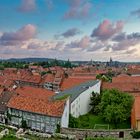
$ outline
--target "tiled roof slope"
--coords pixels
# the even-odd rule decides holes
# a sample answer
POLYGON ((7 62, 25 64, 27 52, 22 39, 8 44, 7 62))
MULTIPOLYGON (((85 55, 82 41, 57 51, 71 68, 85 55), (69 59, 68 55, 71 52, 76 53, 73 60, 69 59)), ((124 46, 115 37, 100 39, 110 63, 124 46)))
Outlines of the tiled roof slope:
POLYGON ((95 80, 97 78, 95 77, 67 77, 69 78, 65 78, 62 83, 61 85, 61 89, 62 91, 65 90, 69 89, 75 86, 79 86, 78 85, 91 80, 95 80))
POLYGON ((66 100, 59 100, 53 101, 49 99, 55 94, 53 92, 45 89, 37 88, 26 86, 25 87, 19 88, 16 90, 16 94, 11 98, 8 104, 8 107, 11 108, 12 108, 25 111, 32 112, 40 114, 44 114, 44 115, 60 117, 62 116, 66 100))
POLYGON ((62 97, 67 96, 67 95, 70 96, 70 102, 74 101, 81 93, 88 89, 88 88, 93 86, 99 82, 98 80, 91 80, 86 82, 85 82, 77 86, 74 86, 74 87, 67 90, 61 92, 55 96, 54 95, 54 99, 58 99, 62 97))

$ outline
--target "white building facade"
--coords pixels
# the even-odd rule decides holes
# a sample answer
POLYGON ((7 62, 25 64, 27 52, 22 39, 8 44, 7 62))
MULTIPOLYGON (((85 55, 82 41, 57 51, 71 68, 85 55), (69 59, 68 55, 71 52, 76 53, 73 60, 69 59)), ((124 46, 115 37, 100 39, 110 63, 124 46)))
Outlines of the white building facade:
POLYGON ((77 118, 81 115, 87 114, 91 109, 90 102, 91 104, 91 99, 90 99, 92 95, 91 93, 94 92, 98 94, 100 94, 100 91, 101 81, 100 81, 94 85, 90 87, 86 90, 80 94, 79 95, 75 100, 71 102, 70 107, 70 113, 72 116, 77 118))
POLYGON ((78 118, 81 115, 87 114, 91 109, 90 103, 91 101, 92 92, 94 92, 98 94, 100 94, 101 81, 99 80, 93 80, 95 81, 91 80, 93 81, 89 81, 82 84, 78 86, 75 86, 75 87, 68 90, 66 90, 58 94, 55 98, 63 97, 64 96, 69 95, 70 97, 70 114, 74 117, 78 118))

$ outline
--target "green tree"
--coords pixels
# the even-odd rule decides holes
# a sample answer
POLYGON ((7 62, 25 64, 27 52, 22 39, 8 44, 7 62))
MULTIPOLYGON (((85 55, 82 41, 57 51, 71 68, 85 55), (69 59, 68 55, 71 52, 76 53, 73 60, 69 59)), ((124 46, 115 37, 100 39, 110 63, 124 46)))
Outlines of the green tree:
POLYGON ((27 124, 26 120, 22 119, 21 122, 21 127, 25 129, 27 128, 27 124))
POLYGON ((4 66, 2 65, 0 65, 0 70, 4 70, 4 66))
POLYGON ((91 101, 90 105, 92 106, 91 112, 94 114, 98 114, 99 112, 99 107, 98 106, 101 101, 101 94, 100 94, 93 92, 92 91, 91 101))
POLYGON ((102 75, 101 74, 97 74, 96 77, 96 79, 101 79, 102 77, 102 75))
POLYGON ((116 126, 114 127, 117 128, 117 124, 118 124, 125 121, 129 119, 131 112, 132 107, 134 99, 133 96, 130 95, 124 92, 118 91, 120 90, 112 89, 111 90, 107 90, 103 91, 101 99, 101 102, 99 106, 100 106, 100 110, 101 114, 107 122, 112 123, 116 126))
POLYGON ((69 127, 72 128, 77 128, 78 126, 78 119, 74 117, 70 114, 69 119, 69 127))
POLYGON ((60 124, 57 124, 56 133, 60 133, 60 124))
POLYGON ((42 77, 44 75, 48 73, 46 71, 42 71, 41 74, 42 77))

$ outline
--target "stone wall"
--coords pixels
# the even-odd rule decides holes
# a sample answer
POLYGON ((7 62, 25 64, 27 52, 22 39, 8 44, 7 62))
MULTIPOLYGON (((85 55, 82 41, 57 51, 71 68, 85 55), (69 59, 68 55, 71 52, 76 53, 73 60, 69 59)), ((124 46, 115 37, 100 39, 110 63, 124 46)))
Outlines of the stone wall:
POLYGON ((121 138, 119 137, 125 138, 129 138, 131 137, 130 134, 132 131, 131 129, 125 129, 109 130, 100 130, 86 129, 70 128, 61 128, 61 133, 64 134, 68 134, 75 135, 77 139, 80 139, 78 140, 88 137, 92 137, 90 138, 95 137, 106 137, 121 138))

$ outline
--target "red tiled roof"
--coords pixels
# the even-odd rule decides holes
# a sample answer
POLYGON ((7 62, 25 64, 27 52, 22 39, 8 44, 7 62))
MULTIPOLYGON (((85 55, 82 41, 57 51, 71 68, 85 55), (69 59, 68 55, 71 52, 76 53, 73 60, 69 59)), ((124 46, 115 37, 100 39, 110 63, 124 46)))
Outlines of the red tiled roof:
POLYGON ((130 83, 140 83, 140 76, 133 76, 123 75, 119 75, 121 76, 114 77, 112 78, 112 82, 115 83, 127 83, 125 82, 130 83))
POLYGON ((10 87, 13 83, 13 80, 11 80, 4 76, 0 76, 0 86, 10 87))
POLYGON ((118 83, 113 83, 103 82, 102 85, 102 89, 113 89, 113 88, 126 92, 136 92, 140 91, 140 83, 129 83, 125 82, 121 83, 122 82, 118 83))
POLYGON ((26 86, 25 87, 19 88, 16 91, 17 95, 16 93, 10 100, 8 104, 8 107, 20 110, 42 114, 50 116, 55 116, 60 117, 62 114, 64 110, 65 102, 65 100, 61 100, 53 101, 49 99, 55 94, 53 92, 45 89, 39 88, 37 88, 26 86))
POLYGON ((65 90, 73 87, 78 85, 87 81, 94 80, 97 78, 93 77, 70 77, 65 79, 64 79, 61 86, 61 90, 65 90))
POLYGON ((42 80, 42 83, 49 82, 53 83, 55 76, 52 74, 48 74, 44 75, 44 76, 42 80))
POLYGON ((127 73, 134 74, 140 74, 140 69, 136 68, 134 69, 128 69, 127 73))

